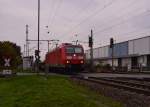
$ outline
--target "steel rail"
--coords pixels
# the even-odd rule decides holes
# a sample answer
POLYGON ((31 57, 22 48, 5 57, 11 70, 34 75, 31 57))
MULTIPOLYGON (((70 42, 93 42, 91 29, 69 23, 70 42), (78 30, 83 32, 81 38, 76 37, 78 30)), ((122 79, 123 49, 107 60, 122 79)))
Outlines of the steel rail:
POLYGON ((95 83, 105 85, 114 87, 120 89, 124 89, 126 91, 134 92, 138 94, 143 94, 147 96, 150 96, 150 90, 145 89, 137 87, 130 86, 123 84, 116 83, 104 80, 97 79, 91 78, 77 77, 74 78, 78 78, 78 79, 86 81, 95 83))
MULTIPOLYGON (((150 85, 143 84, 135 82, 128 81, 124 80, 120 80, 113 78, 115 79, 110 78, 112 79, 108 78, 95 78, 93 79, 98 79, 108 81, 117 83, 124 84, 132 86, 141 87, 150 89, 150 85)), ((93 78, 92 76, 91 78, 93 78)))

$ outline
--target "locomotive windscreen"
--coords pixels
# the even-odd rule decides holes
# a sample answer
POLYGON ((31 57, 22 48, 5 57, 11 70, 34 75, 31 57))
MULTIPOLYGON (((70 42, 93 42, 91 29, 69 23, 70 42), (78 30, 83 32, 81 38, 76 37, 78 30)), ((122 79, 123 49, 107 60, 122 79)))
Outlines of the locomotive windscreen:
POLYGON ((83 52, 81 47, 66 47, 66 53, 82 53, 83 52))
POLYGON ((82 48, 78 47, 73 48, 75 49, 75 53, 82 53, 82 48))
POLYGON ((74 48, 72 47, 67 47, 66 49, 66 53, 74 53, 74 48))

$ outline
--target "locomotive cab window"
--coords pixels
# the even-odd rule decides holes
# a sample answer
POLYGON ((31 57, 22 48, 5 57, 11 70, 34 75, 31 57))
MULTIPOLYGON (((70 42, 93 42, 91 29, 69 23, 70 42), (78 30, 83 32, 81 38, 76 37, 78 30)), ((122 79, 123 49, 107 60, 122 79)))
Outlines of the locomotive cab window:
POLYGON ((75 48, 75 53, 82 53, 82 48, 78 47, 75 48))
POLYGON ((66 49, 66 53, 74 53, 74 48, 72 47, 67 47, 66 49))
POLYGON ((67 47, 66 49, 66 53, 82 53, 82 48, 80 47, 67 47))

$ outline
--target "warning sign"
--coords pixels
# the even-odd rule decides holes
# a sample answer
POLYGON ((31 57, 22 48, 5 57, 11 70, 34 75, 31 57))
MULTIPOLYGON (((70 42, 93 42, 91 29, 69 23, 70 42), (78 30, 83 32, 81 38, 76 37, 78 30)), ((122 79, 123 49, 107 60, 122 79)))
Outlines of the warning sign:
POLYGON ((4 65, 5 67, 9 67, 10 65, 10 59, 4 59, 5 63, 4 65))

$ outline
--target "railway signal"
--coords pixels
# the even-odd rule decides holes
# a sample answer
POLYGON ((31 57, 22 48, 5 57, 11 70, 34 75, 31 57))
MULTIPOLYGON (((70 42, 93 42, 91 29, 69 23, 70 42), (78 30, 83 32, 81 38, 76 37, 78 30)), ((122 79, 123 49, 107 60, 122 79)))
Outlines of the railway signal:
POLYGON ((114 39, 112 38, 110 38, 110 48, 113 48, 114 44, 114 39))
POLYGON ((92 47, 93 45, 93 40, 92 36, 89 36, 89 47, 92 47))
POLYGON ((90 61, 90 66, 91 64, 90 70, 92 73, 93 69, 93 30, 91 28, 91 36, 89 36, 89 41, 90 53, 90 58, 91 56, 90 61))
POLYGON ((38 50, 35 50, 35 56, 38 56, 38 50))
POLYGON ((110 38, 110 47, 112 50, 112 55, 111 53, 112 59, 112 70, 114 70, 114 39, 112 38, 110 38))

